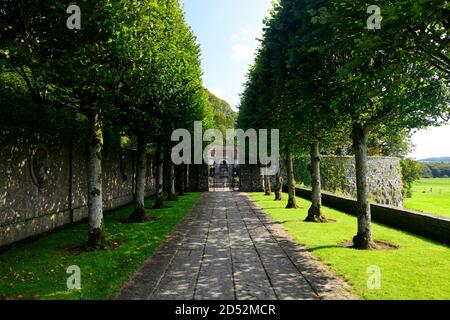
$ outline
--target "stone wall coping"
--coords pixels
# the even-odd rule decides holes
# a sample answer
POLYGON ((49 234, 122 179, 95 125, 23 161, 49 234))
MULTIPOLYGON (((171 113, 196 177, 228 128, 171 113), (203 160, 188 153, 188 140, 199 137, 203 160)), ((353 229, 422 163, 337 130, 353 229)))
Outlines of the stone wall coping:
MULTIPOLYGON (((404 231, 433 240, 445 244, 450 244, 450 219, 445 217, 441 217, 426 213, 396 207, 388 205, 384 205, 371 203, 372 220, 393 228, 404 231)), ((357 216, 356 200, 352 198, 341 196, 326 192, 324 191, 322 201, 324 205, 353 216, 357 216)), ((310 199, 311 193, 311 189, 300 188, 296 188, 296 195, 306 199, 310 199)))
MULTIPOLYGON (((410 209, 402 208, 390 205, 379 204, 372 202, 371 201, 371 206, 383 208, 386 208, 404 213, 415 215, 419 215, 424 217, 429 218, 445 221, 450 223, 450 218, 443 217, 419 211, 415 211, 410 209)), ((326 195, 335 197, 355 202, 358 201, 354 198, 346 196, 334 194, 326 191, 322 191, 322 194, 326 194, 326 195)), ((312 190, 308 188, 304 188, 296 187, 296 189, 302 190, 304 191, 311 192, 312 190)))

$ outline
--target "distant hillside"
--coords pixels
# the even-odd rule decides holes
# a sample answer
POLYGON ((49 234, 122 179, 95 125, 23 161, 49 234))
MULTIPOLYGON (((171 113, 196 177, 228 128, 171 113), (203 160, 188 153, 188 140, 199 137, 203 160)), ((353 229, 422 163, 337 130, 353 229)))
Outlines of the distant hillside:
MULTIPOLYGON (((439 162, 422 162, 422 177, 425 178, 449 178, 450 176, 450 162, 443 162, 442 160, 439 162)), ((443 158, 436 158, 439 159, 445 159, 443 158)))
POLYGON ((428 158, 420 160, 419 161, 419 162, 423 162, 427 163, 432 162, 450 162, 450 157, 437 157, 433 158, 428 158))

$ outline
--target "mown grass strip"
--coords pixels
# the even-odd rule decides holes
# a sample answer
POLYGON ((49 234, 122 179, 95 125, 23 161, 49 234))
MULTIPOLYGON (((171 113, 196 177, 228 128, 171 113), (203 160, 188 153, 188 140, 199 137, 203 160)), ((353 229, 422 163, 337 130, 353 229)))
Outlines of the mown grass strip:
MULTIPOLYGON (((167 208, 159 210, 147 210, 147 214, 155 219, 143 224, 127 224, 122 222, 128 217, 132 210, 131 206, 106 214, 105 221, 107 240, 111 243, 118 243, 118 248, 94 252, 84 252, 77 254, 67 249, 82 244, 87 238, 87 225, 83 223, 72 226, 66 229, 49 234, 36 241, 12 248, 0 255, 0 298, 7 299, 109 299, 114 297, 133 272, 148 258, 165 238, 175 227, 200 197, 202 193, 189 193, 178 201, 166 203, 167 208), (65 272, 70 265, 78 265, 81 270, 81 290, 67 290, 67 279, 70 275, 65 272)), ((146 207, 151 208, 154 200, 149 199, 146 203, 146 207)))
MULTIPOLYGON (((300 198, 296 201, 303 207, 299 209, 285 209, 286 201, 277 202, 261 193, 250 193, 250 197, 263 208, 266 213, 279 223, 283 225, 294 241, 305 246, 316 257, 327 265, 331 271, 348 281, 354 293, 364 299, 390 300, 395 299, 415 300, 420 299, 450 299, 450 247, 429 240, 375 223, 373 223, 373 231, 375 239, 383 240, 399 246, 398 250, 370 251, 362 251, 346 248, 341 245, 344 241, 349 241, 356 233, 357 223, 355 217, 324 207, 325 216, 336 220, 336 223, 317 224, 304 222, 310 202, 300 198), (368 272, 370 266, 378 266, 381 271, 381 289, 370 290, 367 284, 372 273, 368 272)), ((285 200, 287 195, 283 194, 285 200)))

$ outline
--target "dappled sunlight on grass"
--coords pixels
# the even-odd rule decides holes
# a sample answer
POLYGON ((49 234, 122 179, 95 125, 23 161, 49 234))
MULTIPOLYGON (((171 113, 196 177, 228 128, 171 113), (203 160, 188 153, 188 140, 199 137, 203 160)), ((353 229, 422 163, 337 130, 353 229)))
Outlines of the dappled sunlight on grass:
MULTIPOLYGON (((140 224, 127 224, 123 222, 133 210, 131 206, 109 213, 105 215, 105 225, 108 242, 118 242, 119 247, 95 252, 83 252, 75 254, 68 249, 81 244, 87 239, 87 223, 78 224, 63 230, 52 233, 36 241, 27 244, 14 247, 0 255, 0 297, 23 299, 108 299, 114 297, 123 284, 130 276, 153 252, 157 247, 174 228, 199 198, 202 193, 189 193, 178 201, 170 204, 174 207, 157 210, 146 210, 148 215, 159 219, 140 224), (81 270, 81 290, 67 291, 66 282, 70 275, 66 273, 66 268, 72 265, 78 265, 81 270)), ((151 207, 154 202, 150 199, 146 201, 146 206, 151 207)))
POLYGON ((316 224, 303 222, 306 217, 310 202, 303 199, 296 198, 302 209, 285 209, 287 196, 283 193, 284 201, 277 202, 261 193, 250 193, 251 198, 256 200, 273 219, 282 224, 289 234, 296 242, 305 246, 316 257, 329 266, 330 270, 346 279, 352 286, 355 293, 365 299, 450 299, 450 248, 436 242, 375 223, 373 225, 374 239, 383 240, 399 246, 399 250, 362 251, 343 247, 342 242, 351 240, 357 231, 357 221, 355 217, 324 207, 324 213, 327 218, 336 219, 335 223, 316 224), (378 266, 381 270, 381 290, 369 290, 366 285, 370 275, 366 269, 373 265, 378 266))

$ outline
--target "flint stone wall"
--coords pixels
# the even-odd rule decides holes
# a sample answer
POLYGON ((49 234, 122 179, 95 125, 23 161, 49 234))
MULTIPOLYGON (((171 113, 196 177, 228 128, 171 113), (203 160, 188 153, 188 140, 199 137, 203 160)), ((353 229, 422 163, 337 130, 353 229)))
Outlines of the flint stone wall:
MULTIPOLYGON (((400 159, 389 157, 369 157, 368 162, 368 181, 371 200, 378 204, 382 204, 403 207, 403 196, 402 194, 403 186, 401 174, 400 159)), ((322 174, 322 187, 326 191, 343 194, 355 198, 356 196, 356 178, 354 157, 323 157, 321 168, 322 174)), ((240 179, 240 190, 244 192, 257 192, 263 190, 263 184, 260 173, 259 165, 239 165, 240 179)), ((294 174, 297 182, 309 186, 310 182, 310 178, 308 170, 308 161, 304 159, 296 159, 294 162, 294 174)), ((286 186, 286 172, 285 167, 282 162, 281 170, 283 177, 283 182, 286 186)), ((275 177, 271 176, 272 190, 275 185, 275 177)))
MULTIPOLYGON (((402 209, 386 205, 376 204, 371 204, 371 212, 372 220, 383 224, 392 227, 447 244, 450 244, 450 219, 405 209, 402 209)), ((357 205, 356 200, 324 192, 322 196, 322 201, 323 205, 345 212, 352 215, 357 216, 357 205)), ((302 188, 296 188, 296 195, 306 199, 311 199, 311 190, 302 188)))
MULTIPOLYGON (((0 127, 0 247, 85 219, 88 213, 87 202, 87 158, 84 144, 71 141, 62 137, 23 129, 0 127), (39 157, 34 156, 36 150, 43 156, 39 157)), ((134 197, 135 157, 133 151, 113 150, 104 149, 102 165, 104 210, 111 210, 131 203, 134 197)), ((146 193, 150 196, 154 191, 153 161, 148 162, 146 193)))
POLYGON ((188 191, 195 192, 205 192, 209 191, 209 166, 206 164, 199 165, 191 164, 188 167, 188 191))

